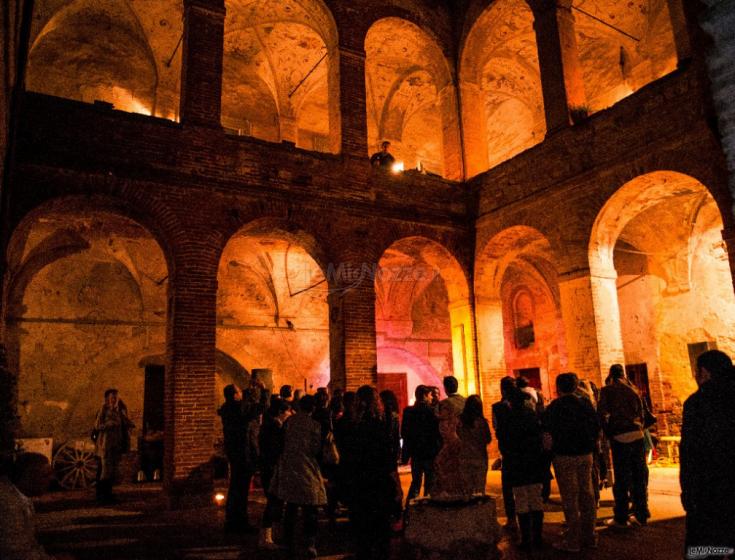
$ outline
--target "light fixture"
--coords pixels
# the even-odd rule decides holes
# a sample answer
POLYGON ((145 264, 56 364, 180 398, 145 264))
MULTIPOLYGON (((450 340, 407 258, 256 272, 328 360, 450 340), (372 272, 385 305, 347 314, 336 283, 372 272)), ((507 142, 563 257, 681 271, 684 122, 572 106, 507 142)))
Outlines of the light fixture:
POLYGON ((391 167, 392 172, 396 174, 400 173, 404 171, 404 163, 401 161, 393 163, 392 168, 391 167))
POLYGON ((222 493, 216 493, 214 497, 214 501, 216 505, 220 506, 224 505, 225 500, 226 496, 222 493))

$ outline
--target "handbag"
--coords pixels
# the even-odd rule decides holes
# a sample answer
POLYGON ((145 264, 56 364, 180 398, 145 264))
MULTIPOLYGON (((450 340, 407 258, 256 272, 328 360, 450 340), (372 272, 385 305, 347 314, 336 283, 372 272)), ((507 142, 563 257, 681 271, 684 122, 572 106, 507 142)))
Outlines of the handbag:
POLYGON ((339 464, 340 457, 335 440, 334 435, 330 430, 326 435, 322 443, 320 460, 321 459, 321 464, 330 466, 339 464))

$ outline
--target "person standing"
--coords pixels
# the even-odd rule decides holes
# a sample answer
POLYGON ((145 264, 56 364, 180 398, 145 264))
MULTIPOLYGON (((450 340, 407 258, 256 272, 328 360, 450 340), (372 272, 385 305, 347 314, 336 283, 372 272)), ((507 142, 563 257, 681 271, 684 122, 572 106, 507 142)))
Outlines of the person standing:
POLYGON ((543 431, 550 436, 554 468, 561 496, 565 516, 569 529, 564 539, 552 545, 559 550, 569 552, 579 552, 582 547, 596 548, 597 540, 594 530, 596 515, 596 503, 592 479, 593 457, 599 432, 599 424, 597 416, 589 400, 580 397, 575 394, 578 384, 578 376, 573 373, 561 373, 556 380, 558 397, 547 408, 543 417, 543 431))
POLYGON ((466 477, 472 494, 485 494, 488 465, 488 458, 487 447, 492 439, 489 424, 484 416, 482 401, 478 395, 471 395, 467 399, 463 410, 459 417, 459 423, 457 429, 457 433, 462 443, 461 455, 463 464, 467 470, 466 477))
POLYGON ((391 170, 394 163, 395 159, 389 151, 391 143, 388 141, 383 141, 381 144, 381 150, 373 154, 370 159, 371 166, 387 171, 391 170))
POLYGON ((506 440, 504 447, 503 461, 507 472, 507 478, 512 490, 521 532, 521 548, 542 547, 543 511, 543 483, 548 477, 548 467, 546 463, 542 441, 542 432, 540 422, 535 410, 530 407, 528 394, 519 387, 510 391, 509 400, 510 411, 507 417, 506 440))
POLYGON ((273 396, 269 408, 263 416, 263 421, 259 433, 259 458, 261 482, 267 501, 262 520, 258 547, 270 549, 276 548, 273 539, 273 523, 280 520, 283 507, 282 501, 270 491, 270 485, 275 468, 282 453, 284 445, 285 431, 284 424, 292 413, 291 405, 279 397, 273 396))
POLYGON ((97 475, 96 494, 98 502, 107 504, 116 502, 112 492, 118 475, 118 467, 123 454, 130 450, 130 431, 135 425, 129 420, 126 406, 119 398, 118 389, 110 388, 105 391, 104 396, 105 402, 96 417, 94 428, 96 435, 96 454, 99 459, 99 467, 97 475))
POLYGON ((257 533, 257 528, 250 524, 248 517, 248 504, 250 484, 257 468, 258 452, 257 436, 252 423, 256 420, 253 414, 256 410, 251 397, 243 401, 243 396, 237 385, 231 384, 225 387, 223 391, 225 402, 218 411, 222 421, 225 453, 229 464, 230 480, 225 511, 225 531, 229 533, 257 533))
POLYGON ((284 534, 287 546, 292 553, 296 553, 297 548, 295 539, 296 517, 300 508, 303 515, 303 531, 307 545, 307 557, 317 558, 316 540, 318 527, 317 520, 317 507, 327 505, 326 491, 319 464, 323 440, 321 424, 311 417, 315 407, 314 396, 306 394, 298 401, 295 414, 285 422, 284 446, 271 482, 270 492, 286 504, 284 524, 284 534))
POLYGON ((458 381, 456 377, 452 376, 445 376, 443 379, 443 384, 447 397, 443 400, 439 402, 438 411, 438 416, 443 417, 441 416, 451 415, 457 417, 461 414, 464 409, 466 398, 458 393, 458 381))
POLYGON ((504 508, 507 520, 505 526, 506 530, 514 531, 518 528, 515 505, 512 488, 509 477, 509 470, 503 458, 507 447, 509 443, 508 416, 510 412, 510 397, 516 389, 516 383, 513 377, 507 376, 502 378, 500 384, 501 400, 492 405, 492 422, 501 456, 501 482, 504 508))
POLYGON ((434 471, 433 463, 439 451, 441 444, 438 419, 428 402, 430 391, 426 386, 418 385, 415 391, 415 404, 404 409, 401 435, 403 439, 402 461, 405 465, 410 459, 412 478, 407 497, 407 503, 418 495, 423 483, 424 491, 424 496, 430 493, 433 481, 434 471))
POLYGON ((357 389, 355 420, 350 437, 352 441, 348 453, 355 453, 350 459, 351 464, 359 465, 359 475, 353 479, 353 490, 350 508, 350 516, 355 539, 357 559, 383 560, 389 557, 390 517, 393 512, 395 493, 393 474, 396 466, 395 449, 388 430, 382 403, 376 390, 372 387, 365 385, 357 389))
POLYGON ((610 383, 601 389, 598 405, 598 412, 604 433, 609 438, 612 453, 614 477, 613 492, 615 504, 614 509, 614 517, 610 527, 623 528, 632 527, 629 518, 631 501, 633 505, 632 512, 638 524, 645 525, 650 515, 647 500, 648 468, 645 457, 644 426, 644 409, 642 401, 636 390, 628 382, 622 365, 616 363, 610 367, 610 383))
POLYGON ((732 411, 735 400, 735 373, 731 359, 721 351, 711 350, 700 355, 697 360, 695 378, 699 389, 684 402, 680 450, 680 478, 682 493, 681 498, 686 514, 686 558, 716 558, 696 553, 708 548, 735 549, 735 448, 735 416, 732 411))

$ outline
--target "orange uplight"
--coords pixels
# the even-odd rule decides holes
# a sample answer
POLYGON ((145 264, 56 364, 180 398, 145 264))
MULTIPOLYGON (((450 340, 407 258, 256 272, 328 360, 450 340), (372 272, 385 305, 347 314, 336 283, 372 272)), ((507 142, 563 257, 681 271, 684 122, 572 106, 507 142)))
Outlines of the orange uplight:
POLYGON ((224 505, 226 497, 223 493, 216 493, 214 497, 214 501, 216 505, 220 506, 224 505))
POLYGON ((402 162, 397 162, 393 164, 391 169, 393 173, 397 174, 403 172, 404 170, 404 163, 402 162))

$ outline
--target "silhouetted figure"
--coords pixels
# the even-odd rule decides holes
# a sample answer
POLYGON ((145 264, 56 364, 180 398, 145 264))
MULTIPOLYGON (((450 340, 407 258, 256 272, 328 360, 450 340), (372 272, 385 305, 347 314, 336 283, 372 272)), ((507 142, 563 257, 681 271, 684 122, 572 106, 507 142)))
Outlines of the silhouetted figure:
POLYGON ((389 151, 391 143, 387 141, 381 142, 381 151, 375 153, 371 156, 370 161, 371 166, 385 170, 390 171, 395 161, 395 159, 389 151))
POLYGON ((648 469, 645 457, 644 424, 644 407, 640 396, 627 380, 622 364, 614 364, 610 369, 610 383, 601 389, 597 410, 601 421, 603 430, 609 441, 612 453, 614 476, 613 492, 615 501, 613 526, 624 528, 629 526, 630 503, 633 504, 632 512, 639 524, 645 525, 650 515, 647 502, 648 469))
POLYGON ((135 426, 128 418, 127 407, 119 398, 117 389, 106 389, 104 394, 105 402, 96 417, 94 429, 96 433, 96 453, 99 458, 99 468, 97 476, 96 493, 98 502, 110 504, 116 501, 112 493, 113 487, 118 477, 118 467, 123 454, 129 451, 130 445, 130 430, 135 426))
POLYGON ((487 447, 492 439, 489 424, 483 413, 483 405, 479 395, 471 395, 467 399, 463 410, 459 417, 459 423, 457 427, 457 433, 462 443, 462 462, 470 488, 472 494, 485 494, 488 465, 488 458, 487 447))
POLYGON ((407 502, 413 499, 418 495, 423 483, 424 496, 431 492, 434 472, 434 461, 439 451, 441 443, 438 420, 428 403, 430 391, 426 386, 418 385, 415 391, 415 404, 406 408, 403 414, 403 423, 401 429, 403 444, 402 461, 406 464, 410 459, 412 479, 407 498, 407 502))
POLYGON ((502 460, 501 467, 501 482, 504 507, 507 519, 505 528, 511 530, 517 529, 516 511, 512 488, 508 474, 508 470, 504 459, 505 449, 509 441, 508 418, 510 411, 510 399, 511 395, 516 388, 514 377, 506 376, 500 382, 501 400, 493 404, 491 408, 492 412, 492 422, 502 460))
POLYGON ((225 531, 232 533, 255 533, 258 529, 250 524, 248 517, 248 503, 250 484, 258 466, 257 418, 259 412, 250 398, 244 401, 242 393, 237 386, 230 384, 225 387, 223 391, 225 402, 218 411, 222 421, 225 453, 229 464, 230 480, 225 511, 225 531))
POLYGON ((596 503, 592 480, 593 457, 599 432, 599 425, 596 413, 589 400, 575 395, 579 379, 575 373, 564 373, 557 376, 556 383, 558 397, 547 407, 543 419, 544 430, 550 435, 554 457, 553 463, 568 529, 565 537, 559 542, 554 544, 555 548, 568 552, 578 552, 583 547, 596 547, 596 536, 594 532, 596 513, 596 503))
POLYGON ((735 415, 732 410, 735 399, 735 372, 730 358, 721 351, 709 350, 698 357, 695 376, 699 389, 684 402, 680 455, 681 463, 680 477, 682 492, 682 503, 686 512, 686 544, 688 553, 695 553, 690 547, 710 547, 735 548, 735 426, 735 415))

